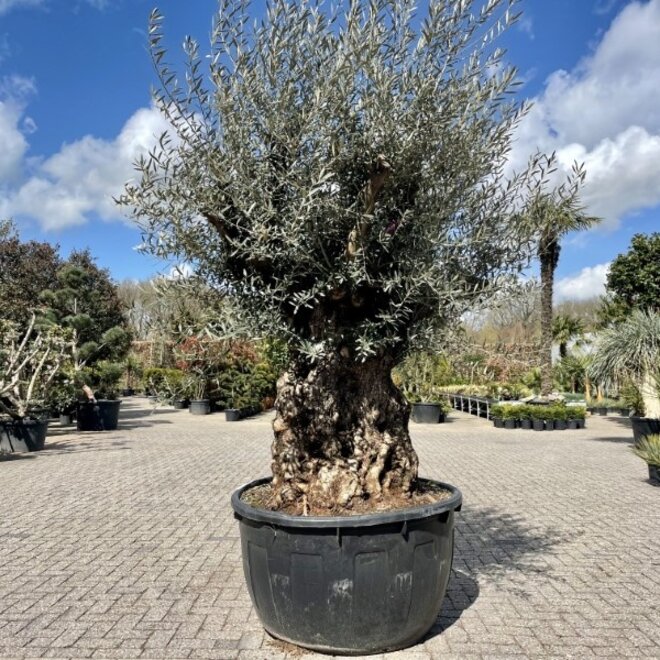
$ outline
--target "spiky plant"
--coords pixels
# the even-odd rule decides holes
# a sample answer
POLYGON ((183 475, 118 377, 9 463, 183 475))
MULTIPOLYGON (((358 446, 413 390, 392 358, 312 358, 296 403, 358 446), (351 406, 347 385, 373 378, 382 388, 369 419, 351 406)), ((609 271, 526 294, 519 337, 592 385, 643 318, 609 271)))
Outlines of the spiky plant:
POLYGON ((516 72, 505 64, 493 41, 515 21, 514 0, 432 0, 423 16, 416 15, 415 0, 272 0, 262 23, 250 20, 247 0, 219 0, 209 61, 191 38, 185 42, 188 63, 185 87, 180 84, 162 46, 162 16, 154 12, 150 28, 152 55, 161 83, 154 100, 172 125, 150 157, 137 163, 142 181, 128 186, 121 200, 142 227, 148 252, 186 262, 213 286, 227 293, 224 319, 214 330, 221 336, 244 334, 280 338, 290 345, 291 364, 279 382, 273 451, 273 506, 298 506, 307 512, 350 506, 355 499, 410 493, 416 482, 418 461, 408 434, 409 405, 391 380, 391 371, 411 347, 420 347, 498 289, 507 275, 516 275, 525 264, 531 248, 529 220, 521 211, 530 180, 521 175, 505 180, 504 169, 513 131, 526 108, 513 98, 516 72), (204 87, 208 60, 211 89, 204 87))
POLYGON ((559 314, 553 318, 552 327, 553 340, 559 344, 560 357, 563 359, 567 357, 568 353, 568 344, 573 340, 580 340, 584 334, 584 325, 581 319, 564 314, 559 314))
POLYGON ((635 454, 644 460, 647 464, 660 467, 660 435, 655 434, 644 437, 636 443, 632 450, 635 454))
POLYGON ((660 368, 660 313, 651 311, 634 310, 625 321, 603 331, 598 337, 588 372, 592 380, 606 384, 628 377, 636 384, 640 391, 647 417, 660 418, 660 399, 659 390, 660 368))

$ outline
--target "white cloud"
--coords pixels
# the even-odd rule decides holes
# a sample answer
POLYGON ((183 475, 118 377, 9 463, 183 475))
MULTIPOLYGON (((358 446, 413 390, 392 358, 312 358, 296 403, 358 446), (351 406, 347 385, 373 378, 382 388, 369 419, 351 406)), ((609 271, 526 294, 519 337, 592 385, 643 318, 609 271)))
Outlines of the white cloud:
POLYGON ((17 76, 0 79, 0 146, 0 184, 4 181, 12 182, 16 180, 21 171, 24 158, 28 148, 28 143, 23 132, 28 132, 35 123, 28 117, 24 117, 24 111, 27 100, 35 91, 34 84, 30 79, 17 76))
POLYGON ((606 227, 615 228, 625 214, 660 204, 660 75, 660 0, 650 0, 646 2, 632 1, 620 12, 591 55, 580 62, 573 71, 557 71, 548 78, 544 92, 535 101, 535 105, 520 127, 511 160, 512 166, 519 169, 537 148, 546 152, 556 150, 561 163, 568 169, 574 160, 586 162, 587 180, 583 196, 591 212, 604 218, 606 227))
POLYGON ((586 300, 605 293, 605 284, 608 271, 610 267, 610 263, 605 263, 590 267, 584 268, 577 274, 560 279, 556 284, 555 289, 556 296, 558 301, 567 300, 586 300))
POLYGON ((38 6, 43 4, 44 0, 0 0, 0 15, 8 12, 13 9, 21 7, 33 7, 38 6))
POLYGON ((126 181, 134 176, 133 164, 139 155, 144 154, 154 145, 156 139, 167 127, 166 121, 155 107, 139 109, 126 123, 116 139, 109 141, 89 136, 62 147, 60 151, 48 158, 37 162, 29 178, 19 187, 0 199, 1 216, 27 216, 38 221, 44 229, 52 230, 84 224, 92 214, 104 220, 116 220, 122 217, 112 198, 120 194, 126 181))

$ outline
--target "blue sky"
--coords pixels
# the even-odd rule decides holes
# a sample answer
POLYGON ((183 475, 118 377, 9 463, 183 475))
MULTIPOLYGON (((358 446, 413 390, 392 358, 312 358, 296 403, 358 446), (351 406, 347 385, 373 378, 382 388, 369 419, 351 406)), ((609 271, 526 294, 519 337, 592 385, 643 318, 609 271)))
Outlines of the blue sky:
MULTIPOLYGON (((117 279, 146 277, 170 267, 133 250, 140 241, 139 232, 120 217, 111 200, 131 173, 130 162, 164 126, 150 104, 149 89, 155 78, 147 55, 145 30, 152 0, 0 0, 0 217, 14 216, 24 237, 60 243, 65 254, 73 248, 88 247, 117 279)), ((566 240, 558 272, 558 297, 583 297, 600 292, 609 261, 628 246, 631 235, 660 229, 660 0, 523 0, 524 18, 503 42, 525 82, 522 94, 537 102, 518 134, 512 160, 520 163, 534 149, 556 150, 566 167, 576 158, 586 162, 589 177, 584 199, 591 211, 606 218, 602 227, 566 240)), ((188 33, 207 44, 215 0, 162 0, 158 5, 165 16, 168 42, 175 50, 188 33)), ((253 8, 258 14, 265 3, 256 0, 253 8)))

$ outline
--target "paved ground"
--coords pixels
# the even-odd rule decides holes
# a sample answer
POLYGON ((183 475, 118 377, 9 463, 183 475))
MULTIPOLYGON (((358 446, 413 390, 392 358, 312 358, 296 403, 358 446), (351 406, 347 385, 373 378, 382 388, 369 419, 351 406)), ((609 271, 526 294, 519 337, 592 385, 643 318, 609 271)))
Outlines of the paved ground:
MULTIPOLYGON (((46 452, 0 460, 0 658, 304 658, 313 656, 280 647, 262 632, 243 583, 237 527, 229 508, 229 492, 242 483, 269 472, 269 417, 228 425, 220 415, 194 419, 186 412, 149 412, 136 400, 125 404, 120 431, 104 434, 78 434, 53 427, 46 452)), ((544 433, 496 430, 483 421, 457 412, 446 426, 412 426, 423 474, 454 483, 463 490, 465 505, 459 517, 454 571, 444 607, 428 639, 410 650, 384 656, 414 660, 426 658, 660 658, 660 490, 647 484, 646 466, 629 451, 631 432, 620 418, 592 418, 586 431, 544 433)))

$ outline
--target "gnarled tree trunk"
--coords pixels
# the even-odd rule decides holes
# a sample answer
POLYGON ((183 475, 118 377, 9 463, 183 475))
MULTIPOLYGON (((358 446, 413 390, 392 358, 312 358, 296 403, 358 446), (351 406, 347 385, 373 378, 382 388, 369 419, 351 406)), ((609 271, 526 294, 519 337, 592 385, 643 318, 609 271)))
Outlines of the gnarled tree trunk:
POLYGON ((359 363, 335 353, 312 365, 298 360, 279 380, 274 426, 275 438, 272 449, 273 459, 273 505, 279 508, 300 503, 303 513, 349 507, 359 498, 381 498, 388 495, 405 495, 411 492, 417 476, 418 460, 408 433, 409 405, 391 379, 392 360, 386 356, 359 363))

